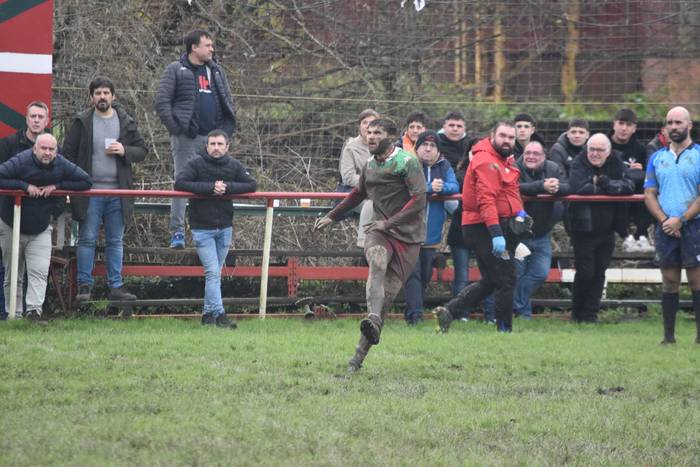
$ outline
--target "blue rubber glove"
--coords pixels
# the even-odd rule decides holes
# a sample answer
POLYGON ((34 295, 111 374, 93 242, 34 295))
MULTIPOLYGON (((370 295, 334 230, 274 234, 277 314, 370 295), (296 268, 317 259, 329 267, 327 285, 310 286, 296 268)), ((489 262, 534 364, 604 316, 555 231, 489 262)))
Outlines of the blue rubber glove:
POLYGON ((502 236, 497 236, 492 238, 492 255, 499 257, 503 254, 506 249, 506 239, 502 236))

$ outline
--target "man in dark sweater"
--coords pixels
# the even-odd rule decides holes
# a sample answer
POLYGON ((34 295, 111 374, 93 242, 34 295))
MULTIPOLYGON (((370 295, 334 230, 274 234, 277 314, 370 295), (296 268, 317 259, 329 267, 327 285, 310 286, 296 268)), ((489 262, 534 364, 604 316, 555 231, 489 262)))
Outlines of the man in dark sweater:
MULTIPOLYGON (((614 235, 616 232, 622 237, 626 236, 628 220, 626 203, 614 202, 572 202, 568 208, 566 221, 574 251, 576 271, 573 288, 572 320, 576 322, 595 322, 600 308, 600 302, 605 281, 605 276, 615 245, 614 235)), ((628 175, 624 163, 616 154, 612 153, 611 144, 606 135, 598 132, 588 140, 586 149, 573 160, 569 179, 571 194, 586 195, 628 195, 634 193, 634 182, 628 175)))
POLYGON ((319 230, 333 223, 338 217, 367 198, 373 201, 373 220, 369 227, 365 244, 365 256, 369 266, 369 273, 366 288, 368 316, 360 322, 361 336, 354 355, 348 363, 348 371, 353 372, 359 370, 371 346, 378 344, 385 317, 395 297, 414 268, 418 258, 421 244, 426 238, 425 210, 426 202, 426 184, 421 165, 417 158, 409 152, 395 147, 394 142, 398 132, 395 124, 389 119, 379 119, 370 123, 367 134, 369 150, 372 155, 362 172, 359 185, 337 206, 315 224, 314 229, 319 230))
POLYGON ((205 270, 205 289, 203 313, 201 323, 205 325, 214 325, 224 328, 235 328, 236 324, 226 316, 222 301, 221 286, 221 271, 228 253, 232 238, 232 221, 234 210, 231 199, 221 199, 222 195, 252 192, 256 190, 256 182, 240 162, 228 155, 229 139, 227 133, 221 130, 213 130, 206 137, 206 154, 202 154, 189 162, 176 178, 175 189, 202 195, 212 195, 211 199, 190 199, 189 219, 193 238, 199 258, 205 270))
MULTIPOLYGON (((93 105, 76 116, 64 141, 64 155, 84 170, 91 176, 95 189, 131 189, 133 184, 132 163, 143 161, 147 153, 147 148, 134 120, 120 107, 113 104, 115 98, 113 82, 106 77, 97 77, 89 84, 89 95, 93 105)), ((71 204, 73 219, 79 222, 79 237, 76 251, 78 291, 76 298, 78 302, 90 300, 94 280, 92 276, 95 258, 95 250, 100 227, 104 224, 105 240, 104 262, 106 266, 110 300, 133 300, 137 298, 124 288, 122 279, 123 239, 125 227, 132 219, 133 207, 133 198, 110 197, 72 197, 71 204)))
MULTIPOLYGON (((40 319, 44 300, 51 253, 51 217, 57 217, 63 210, 63 199, 59 197, 50 197, 51 193, 57 189, 70 190, 88 190, 92 185, 87 173, 57 153, 57 141, 51 134, 42 134, 37 137, 34 147, 22 152, 0 166, 0 189, 23 190, 30 196, 22 199, 22 207, 20 223, 19 262, 15 316, 22 316, 22 281, 25 265, 28 279, 26 299, 27 319, 35 320, 40 319)), ((12 227, 14 219, 14 198, 5 196, 0 204, 0 246, 3 251, 3 266, 9 271, 12 258, 12 227)), ((10 273, 5 276, 4 285, 6 309, 12 314, 10 307, 10 273)))
MULTIPOLYGON (((235 129, 235 105, 226 75, 214 58, 214 45, 212 36, 204 30, 195 30, 188 33, 184 39, 185 52, 180 59, 169 64, 164 71, 159 84, 155 100, 155 108, 161 120, 170 133, 175 179, 191 159, 195 158, 205 145, 205 137, 211 130, 222 129, 230 139, 235 129)), ((186 199, 173 198, 171 204, 170 230, 172 234, 170 248, 185 248, 184 223, 186 199)))
MULTIPOLYGON (((618 111, 614 118, 613 127, 610 137, 613 151, 618 153, 628 169, 628 174, 635 183, 635 193, 642 194, 646 165, 646 150, 643 144, 636 139, 637 119, 636 115, 631 109, 623 108, 618 111)), ((647 238, 647 231, 653 220, 644 203, 635 202, 629 204, 630 219, 636 226, 635 233, 627 236, 622 246, 624 251, 654 251, 647 238)))
MULTIPOLYGON (((520 241, 531 251, 530 255, 516 262, 516 273, 517 281, 514 296, 513 309, 515 314, 526 319, 531 319, 532 314, 531 297, 547 278, 551 264, 552 250, 550 232, 554 225, 563 218, 564 208, 562 201, 527 201, 524 205, 525 211, 533 218, 532 237, 520 241)), ((525 196, 550 195, 564 196, 569 194, 570 188, 563 170, 554 162, 547 160, 543 145, 538 141, 532 141, 525 146, 522 156, 516 161, 520 172, 519 186, 521 195, 525 196)))

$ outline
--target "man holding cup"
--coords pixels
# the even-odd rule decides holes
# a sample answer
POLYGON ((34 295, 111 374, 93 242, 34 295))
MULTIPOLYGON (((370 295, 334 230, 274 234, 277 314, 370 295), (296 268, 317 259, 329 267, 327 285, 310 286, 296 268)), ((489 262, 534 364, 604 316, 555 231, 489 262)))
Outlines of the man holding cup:
MULTIPOLYGON (((124 109, 114 103, 115 95, 113 82, 105 77, 97 77, 89 84, 89 93, 92 106, 76 116, 65 138, 63 147, 65 156, 89 174, 96 189, 131 189, 133 180, 131 163, 143 161, 147 153, 147 148, 134 120, 124 109)), ((105 224, 105 262, 110 300, 135 300, 135 296, 124 289, 122 279, 123 236, 125 225, 130 221, 133 211, 133 198, 103 197, 71 197, 73 219, 79 222, 80 229, 77 250, 78 301, 90 301, 93 284, 92 270, 94 265, 96 241, 98 237, 100 225, 105 224)))

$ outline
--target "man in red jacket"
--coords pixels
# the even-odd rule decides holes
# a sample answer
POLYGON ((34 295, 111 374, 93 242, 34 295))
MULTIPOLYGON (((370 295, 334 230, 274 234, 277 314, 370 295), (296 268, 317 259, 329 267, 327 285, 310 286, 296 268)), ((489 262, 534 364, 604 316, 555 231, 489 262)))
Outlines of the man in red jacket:
POLYGON ((514 260, 514 251, 519 241, 517 229, 512 228, 513 221, 522 220, 522 230, 527 230, 527 217, 524 213, 519 191, 519 171, 511 154, 515 145, 515 128, 512 122, 499 122, 493 128, 489 137, 483 139, 472 148, 473 157, 466 173, 462 194, 462 233, 466 246, 475 252, 482 280, 471 283, 443 307, 436 307, 435 313, 441 332, 447 332, 457 310, 473 307, 493 292, 495 301, 495 313, 499 332, 510 332, 512 328, 513 293, 516 280, 514 260))

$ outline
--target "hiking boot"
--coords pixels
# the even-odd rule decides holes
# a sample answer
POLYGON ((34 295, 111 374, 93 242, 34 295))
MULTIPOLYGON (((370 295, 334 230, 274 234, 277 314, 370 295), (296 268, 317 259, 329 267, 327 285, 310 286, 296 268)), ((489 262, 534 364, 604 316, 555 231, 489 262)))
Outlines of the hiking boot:
POLYGON ((361 321, 360 325, 360 329, 361 333, 367 340, 371 345, 376 345, 379 343, 381 330, 379 326, 373 322, 370 318, 366 318, 361 321))
POLYGON ((75 298, 76 302, 81 302, 90 301, 91 299, 91 288, 89 285, 85 284, 81 284, 78 288, 78 292, 75 298))
POLYGON ((171 237, 170 248, 175 249, 184 249, 185 247, 185 237, 184 232, 178 231, 177 231, 173 233, 171 237))
POLYGON ((215 325, 218 327, 228 329, 235 329, 237 328, 237 324, 232 320, 228 318, 226 314, 220 314, 222 315, 218 315, 215 319, 215 325))
POLYGON ((212 314, 206 313, 208 314, 203 314, 201 318, 201 324, 204 325, 215 325, 216 323, 216 316, 215 318, 212 314))
POLYGON ((41 320, 41 315, 39 311, 37 310, 27 310, 26 314, 24 316, 25 319, 29 321, 36 322, 41 320))
POLYGON ((114 301, 129 301, 136 300, 137 297, 133 294, 129 293, 124 287, 120 287, 116 288, 110 288, 108 299, 114 301))
POLYGON ((448 333, 450 325, 453 320, 453 317, 451 313, 447 308, 442 306, 439 306, 434 309, 433 313, 436 319, 437 326, 436 327, 436 332, 448 333))

